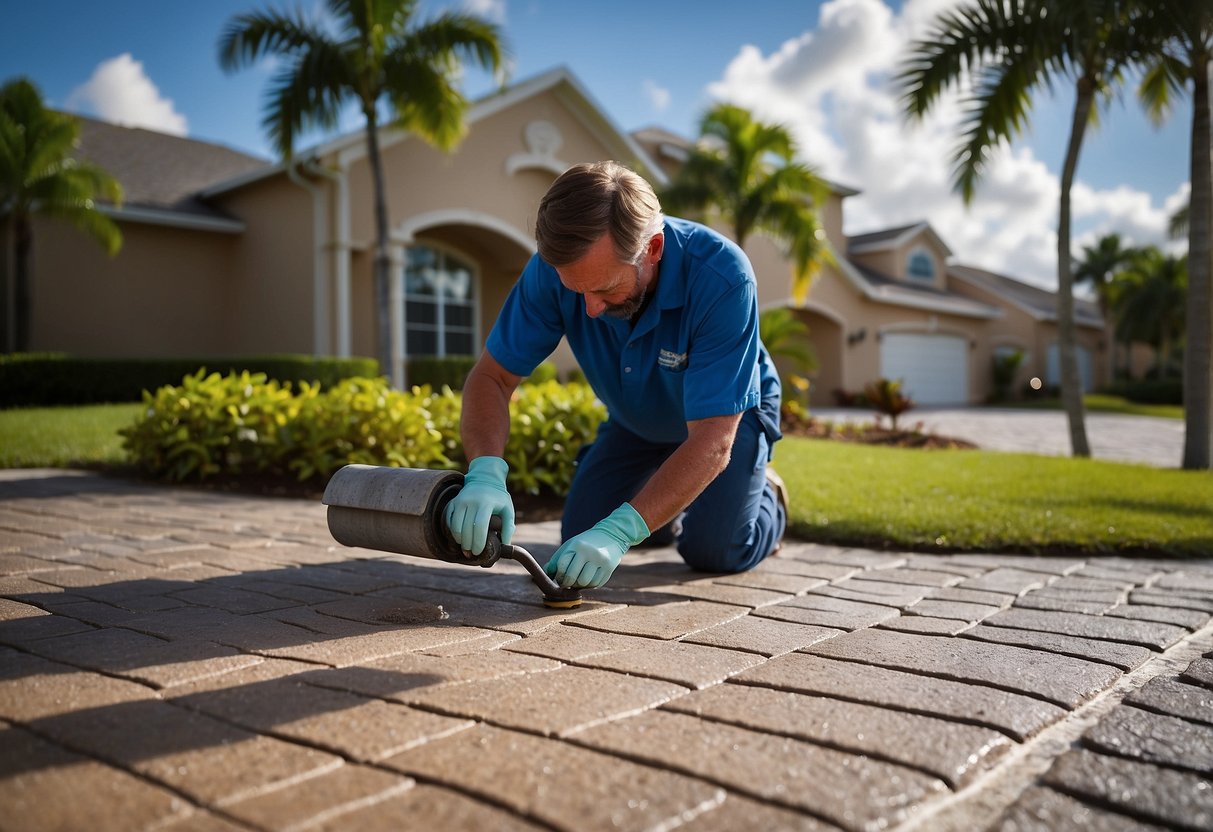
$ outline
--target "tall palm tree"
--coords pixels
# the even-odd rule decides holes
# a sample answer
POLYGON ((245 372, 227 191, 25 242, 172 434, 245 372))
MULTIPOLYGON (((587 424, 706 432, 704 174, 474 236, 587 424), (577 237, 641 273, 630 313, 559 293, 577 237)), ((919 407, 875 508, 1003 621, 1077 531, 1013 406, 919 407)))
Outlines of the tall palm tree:
POLYGON ((973 0, 965 5, 937 17, 934 32, 916 43, 900 77, 906 111, 913 118, 922 118, 945 91, 971 75, 976 84, 968 110, 964 138, 955 155, 955 186, 967 203, 973 198, 976 185, 992 150, 1020 133, 1027 124, 1033 96, 1061 76, 1073 81, 1075 96, 1068 145, 1061 176, 1057 251, 1058 273, 1058 310, 1062 397, 1067 415, 1073 455, 1090 456, 1076 349, 1071 248, 1071 191, 1086 127, 1095 120, 1097 99, 1107 97, 1119 82, 1121 70, 1132 57, 1129 15, 1136 5, 1132 0, 973 0))
MULTIPOLYGON (((1139 253, 1138 249, 1123 246, 1120 235, 1112 232, 1101 237, 1092 245, 1084 247, 1082 255, 1075 264, 1073 274, 1074 285, 1090 283, 1095 290, 1101 314, 1106 326, 1111 320, 1111 311, 1109 299, 1109 290, 1114 276, 1129 265, 1139 253)), ((1113 350, 1113 359, 1115 362, 1115 350, 1113 350)))
POLYGON ((1168 373, 1174 349, 1182 341, 1185 330, 1185 302, 1189 277, 1185 259, 1163 254, 1154 246, 1136 252, 1127 268, 1118 273, 1109 287, 1109 296, 1117 317, 1117 336, 1127 342, 1141 342, 1149 344, 1156 350, 1160 378, 1168 373))
POLYGON ((671 211, 708 220, 717 219, 729 226, 735 242, 743 247, 752 233, 764 232, 781 243, 794 264, 794 297, 803 302, 815 267, 827 258, 823 232, 816 212, 828 193, 828 186, 806 165, 795 161, 796 145, 787 127, 756 121, 747 109, 721 102, 707 111, 700 121, 701 139, 661 196, 662 205, 671 211))
POLYGON ((3 348, 7 351, 27 351, 30 345, 31 283, 30 257, 33 245, 33 218, 39 215, 68 221, 99 243, 111 257, 118 253, 123 238, 116 224, 96 208, 95 201, 100 198, 117 205, 121 202, 122 189, 114 178, 97 166, 73 157, 79 135, 79 122, 70 116, 45 108, 40 91, 26 78, 16 78, 0 87, 0 253, 0 274, 8 272, 10 243, 12 237, 12 282, 4 290, 5 315, 0 323, 5 333, 3 348))
POLYGON ((272 83, 262 121, 279 154, 290 160, 297 135, 308 127, 335 128, 343 105, 356 102, 365 120, 368 157, 372 175, 376 234, 373 276, 378 358, 385 370, 391 366, 389 279, 389 215, 379 143, 380 122, 411 131, 440 149, 451 150, 465 132, 464 115, 469 104, 457 86, 463 61, 469 60, 503 78, 504 50, 498 26, 476 15, 447 12, 423 22, 416 21, 418 0, 326 0, 326 7, 338 30, 334 35, 321 21, 271 10, 238 15, 229 22, 219 41, 219 62, 229 72, 251 64, 264 55, 278 55, 287 61, 272 83))
POLYGON ((1187 338, 1184 354, 1185 441, 1182 465, 1186 469, 1208 469, 1213 466, 1213 238, 1213 173, 1210 119, 1209 80, 1210 62, 1213 57, 1213 4, 1188 0, 1158 0, 1153 6, 1153 13, 1143 20, 1143 28, 1154 37, 1156 46, 1146 61, 1147 68, 1138 92, 1152 117, 1160 121, 1170 112, 1176 95, 1191 88, 1193 108, 1190 154, 1191 195, 1188 210, 1188 271, 1187 338))

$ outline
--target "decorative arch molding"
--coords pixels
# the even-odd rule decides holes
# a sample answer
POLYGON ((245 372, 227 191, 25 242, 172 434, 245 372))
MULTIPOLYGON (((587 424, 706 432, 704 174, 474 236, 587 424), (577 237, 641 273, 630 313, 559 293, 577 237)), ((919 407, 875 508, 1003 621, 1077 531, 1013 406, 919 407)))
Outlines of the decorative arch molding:
POLYGON ((561 160, 556 155, 564 144, 563 136, 557 126, 547 120, 535 120, 528 123, 524 129, 523 140, 526 150, 512 154, 507 159, 505 165, 507 174, 512 176, 523 170, 536 169, 552 173, 558 176, 569 168, 570 164, 561 160))
POLYGON ((509 223, 492 214, 465 209, 442 209, 421 214, 405 219, 391 233, 391 241, 396 244, 406 246, 415 243, 417 234, 429 228, 444 225, 457 225, 477 227, 492 231, 514 242, 527 251, 532 253, 536 252, 536 244, 532 238, 509 223))

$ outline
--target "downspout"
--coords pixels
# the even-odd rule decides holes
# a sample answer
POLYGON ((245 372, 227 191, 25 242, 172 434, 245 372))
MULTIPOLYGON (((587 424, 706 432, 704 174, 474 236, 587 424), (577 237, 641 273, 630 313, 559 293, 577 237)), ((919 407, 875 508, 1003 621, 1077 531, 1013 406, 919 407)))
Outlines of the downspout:
POLYGON ((287 162, 286 169, 288 178, 311 195, 313 206, 313 237, 314 241, 313 268, 313 355, 320 356, 330 354, 326 296, 325 242, 327 219, 324 201, 324 190, 300 175, 294 159, 287 162))

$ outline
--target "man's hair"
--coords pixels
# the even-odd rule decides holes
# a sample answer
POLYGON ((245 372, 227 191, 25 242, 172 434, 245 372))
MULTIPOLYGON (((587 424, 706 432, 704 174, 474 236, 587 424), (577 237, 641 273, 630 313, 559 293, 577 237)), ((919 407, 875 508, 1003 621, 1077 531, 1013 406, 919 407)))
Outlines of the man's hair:
POLYGON ((613 160, 575 165, 558 177, 541 200, 536 221, 536 237, 538 252, 542 259, 553 266, 566 266, 582 258, 593 243, 609 232, 618 258, 621 262, 639 263, 650 239, 662 229, 663 218, 659 202, 650 184, 635 172, 613 160))

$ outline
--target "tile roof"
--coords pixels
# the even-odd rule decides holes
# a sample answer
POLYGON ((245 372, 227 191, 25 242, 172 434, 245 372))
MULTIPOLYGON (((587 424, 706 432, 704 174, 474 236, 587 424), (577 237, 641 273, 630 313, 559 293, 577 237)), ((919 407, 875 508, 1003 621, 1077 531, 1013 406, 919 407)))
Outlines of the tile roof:
POLYGON ((124 127, 77 115, 81 126, 78 156, 102 167, 121 182, 124 192, 124 207, 143 207, 205 216, 224 217, 224 213, 198 198, 196 194, 207 186, 271 164, 269 160, 246 154, 221 145, 156 132, 140 128, 124 127))
POLYGON ((875 291, 875 298, 893 302, 911 302, 916 306, 938 306, 939 310, 982 317, 994 317, 997 311, 986 304, 953 292, 938 289, 932 286, 919 285, 896 279, 849 258, 848 263, 875 291))
POLYGON ((921 221, 912 224, 856 235, 847 236, 847 246, 849 250, 862 246, 891 241, 910 231, 928 225, 921 221))
MULTIPOLYGON (((992 291, 1025 308, 1038 318, 1052 320, 1057 319, 1057 292, 1029 284, 1008 276, 969 266, 949 265, 949 273, 992 291)), ((1076 323, 1097 327, 1103 327, 1103 317, 1096 303, 1076 297, 1074 301, 1076 323)))

